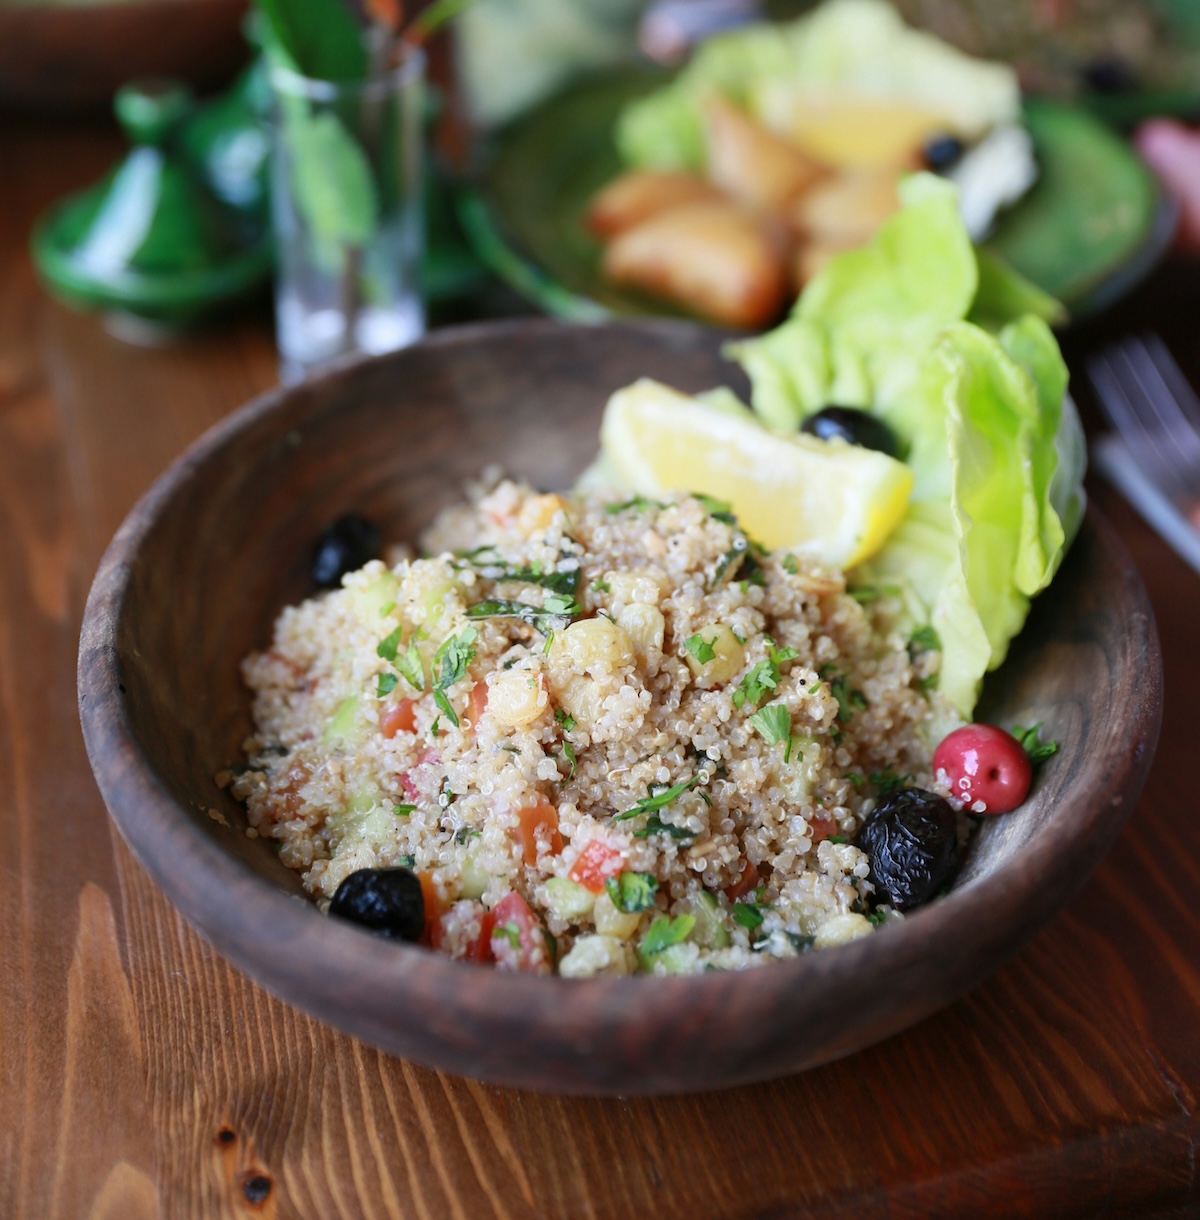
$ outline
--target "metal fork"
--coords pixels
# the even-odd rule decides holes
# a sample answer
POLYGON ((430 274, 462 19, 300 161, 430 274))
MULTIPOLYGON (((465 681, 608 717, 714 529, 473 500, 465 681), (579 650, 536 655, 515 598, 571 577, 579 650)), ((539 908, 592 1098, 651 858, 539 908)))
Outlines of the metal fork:
POLYGON ((1104 413, 1147 478, 1176 503, 1200 499, 1200 400, 1159 336, 1148 334, 1140 337, 1128 337, 1088 360, 1088 372, 1104 413))

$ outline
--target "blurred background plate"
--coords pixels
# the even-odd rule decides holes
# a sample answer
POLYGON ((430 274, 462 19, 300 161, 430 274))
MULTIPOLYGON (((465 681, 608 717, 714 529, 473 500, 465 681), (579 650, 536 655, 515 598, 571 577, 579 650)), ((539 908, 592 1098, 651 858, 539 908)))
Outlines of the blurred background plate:
POLYGON ((44 109, 65 110, 108 105, 119 84, 138 77, 179 77, 200 88, 226 81, 246 57, 246 44, 241 34, 241 21, 247 7, 246 0, 118 0, 112 3, 35 3, 0 0, 0 102, 44 109))
MULTIPOLYGON (((461 219, 480 257, 514 288, 550 314, 581 320, 628 314, 680 315, 683 311, 655 299, 607 284, 599 272, 600 243, 584 228, 581 217, 589 197, 622 168, 611 134, 622 106, 668 80, 665 72, 632 68, 608 73, 580 83, 533 109, 496 137, 475 190, 464 195, 461 219)), ((1106 304, 1132 287, 1164 253, 1175 228, 1175 212, 1150 171, 1118 134, 1080 107, 1033 100, 1026 105, 1026 119, 1036 147, 1041 177, 1029 194, 1002 216, 989 244, 1029 278, 1064 302, 1075 317, 1106 304)))

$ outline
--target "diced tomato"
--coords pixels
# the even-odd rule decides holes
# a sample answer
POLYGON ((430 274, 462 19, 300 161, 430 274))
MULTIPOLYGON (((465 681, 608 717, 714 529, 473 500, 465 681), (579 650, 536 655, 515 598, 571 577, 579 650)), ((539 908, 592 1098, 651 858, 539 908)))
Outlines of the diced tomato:
POLYGON ((543 928, 523 897, 515 891, 511 891, 498 901, 491 911, 493 922, 490 937, 490 946, 498 968, 537 973, 549 973, 552 968, 551 951, 543 928))
POLYGON ((831 818, 823 814, 817 814, 807 820, 811 838, 814 845, 838 833, 839 828, 837 823, 831 818))
POLYGON ((406 796, 410 802, 415 802, 419 796, 420 790, 414 779, 410 771, 403 771, 399 777, 406 796))
POLYGON ((525 863, 531 865, 536 863, 540 838, 545 842, 552 854, 560 854, 563 844, 559 830, 557 809, 550 802, 543 800, 518 810, 518 824, 516 835, 518 842, 521 846, 525 863))
POLYGON ((384 737, 391 739, 400 731, 413 732, 416 727, 414 708, 414 700, 405 698, 385 714, 381 726, 381 731, 384 737))
POLYGON ((485 910, 481 920, 481 925, 479 937, 468 954, 468 959, 482 963, 487 963, 494 960, 491 939, 495 921, 495 914, 493 910, 485 910))
POLYGON ((625 858, 620 851, 599 839, 592 839, 585 847, 568 872, 569 879, 596 894, 603 892, 608 878, 620 872, 625 858))
POLYGON ((424 904, 425 924, 421 942, 432 948, 438 948, 441 936, 441 917, 443 913, 443 905, 433 882, 433 877, 431 871, 420 871, 417 875, 420 882, 424 904))
POLYGON ((478 681, 472 688, 468 700, 467 715, 471 729, 476 729, 486 708, 488 699, 488 688, 486 682, 478 681))
POLYGON ((743 869, 737 881, 723 891, 731 902, 753 892, 759 884, 760 878, 759 872, 755 864, 746 857, 743 869))

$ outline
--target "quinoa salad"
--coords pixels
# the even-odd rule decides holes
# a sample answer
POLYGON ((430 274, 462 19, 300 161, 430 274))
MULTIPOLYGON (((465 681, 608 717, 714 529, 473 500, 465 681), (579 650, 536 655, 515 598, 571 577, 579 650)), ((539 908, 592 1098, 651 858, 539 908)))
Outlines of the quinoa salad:
POLYGON ((853 840, 879 799, 902 785, 947 794, 930 770, 940 733, 961 722, 935 688, 940 657, 935 633, 897 629, 898 599, 886 590, 847 591, 844 576, 789 551, 768 553, 747 536, 728 506, 704 495, 675 495, 658 500, 601 490, 549 495, 517 482, 495 478, 472 489, 468 502, 444 513, 422 542, 427 557, 371 562, 344 577, 340 587, 282 611, 269 647, 244 661, 256 728, 246 745, 248 765, 218 777, 247 807, 251 833, 275 840, 281 861, 302 874, 305 889, 326 910, 344 882, 365 870, 395 870, 420 881, 421 923, 409 936, 453 957, 569 977, 738 969, 855 939, 902 915, 874 892, 870 858, 853 840))

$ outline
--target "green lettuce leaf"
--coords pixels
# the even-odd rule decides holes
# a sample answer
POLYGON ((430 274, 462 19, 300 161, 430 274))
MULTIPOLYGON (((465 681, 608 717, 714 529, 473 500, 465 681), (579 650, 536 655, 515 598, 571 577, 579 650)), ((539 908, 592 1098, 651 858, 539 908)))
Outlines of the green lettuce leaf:
POLYGON ((1067 371, 1045 317, 1045 302, 991 258, 983 269, 958 216, 952 186, 920 174, 902 185, 903 207, 866 246, 834 258, 804 291, 790 319, 771 333, 730 347, 751 378, 753 408, 770 427, 792 431, 803 418, 831 402, 867 408, 886 420, 900 439, 915 480, 909 512, 881 551, 851 575, 855 583, 901 584, 943 642, 940 687, 960 715, 970 718, 984 672, 1000 664, 1027 615, 1031 598, 1050 582, 1083 516, 1085 448, 1078 418, 1066 394, 1067 371), (991 330, 969 320, 986 312, 991 330), (975 309, 987 283, 986 311, 975 309))

